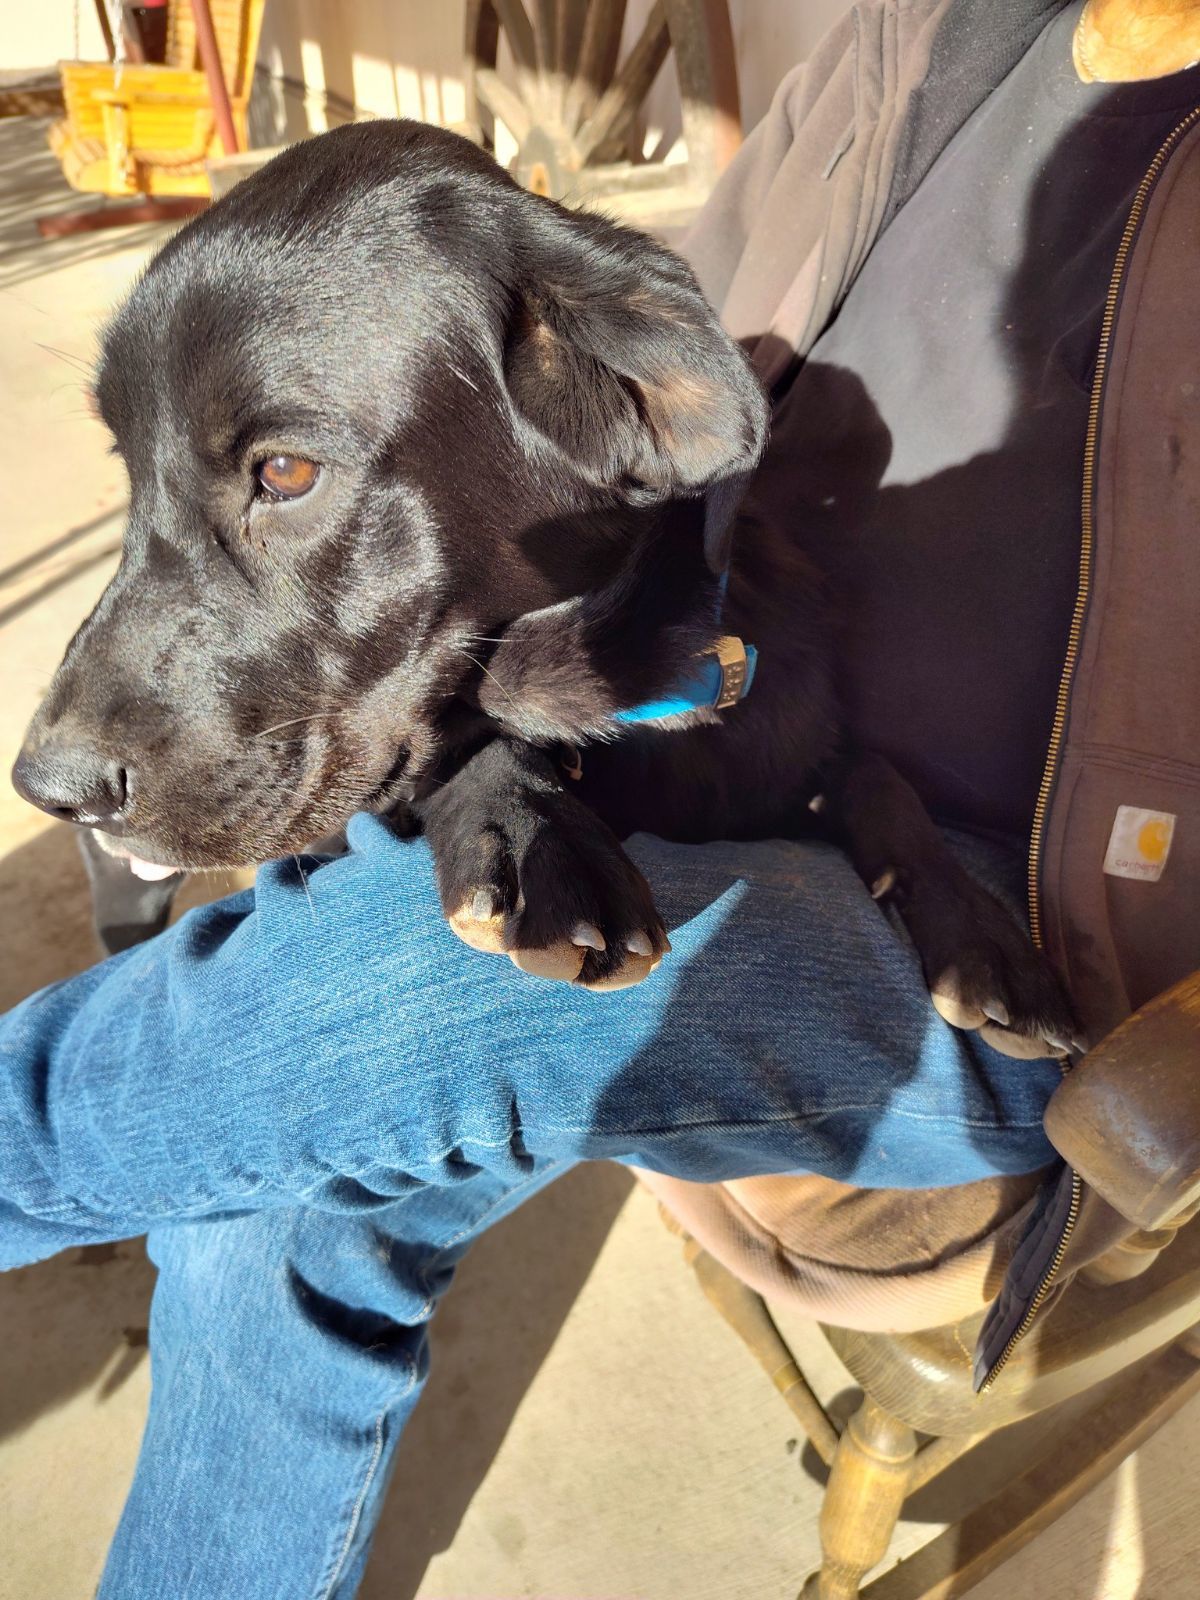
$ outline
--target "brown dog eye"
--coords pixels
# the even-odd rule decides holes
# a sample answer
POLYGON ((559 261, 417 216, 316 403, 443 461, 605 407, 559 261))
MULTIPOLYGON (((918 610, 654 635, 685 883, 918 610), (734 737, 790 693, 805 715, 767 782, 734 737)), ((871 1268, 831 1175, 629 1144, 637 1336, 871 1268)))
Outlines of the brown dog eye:
POLYGON ((304 458, 285 455, 278 455, 262 462, 256 467, 256 476, 260 485, 268 494, 281 499, 292 499, 300 497, 309 492, 315 484, 320 470, 317 464, 304 458))

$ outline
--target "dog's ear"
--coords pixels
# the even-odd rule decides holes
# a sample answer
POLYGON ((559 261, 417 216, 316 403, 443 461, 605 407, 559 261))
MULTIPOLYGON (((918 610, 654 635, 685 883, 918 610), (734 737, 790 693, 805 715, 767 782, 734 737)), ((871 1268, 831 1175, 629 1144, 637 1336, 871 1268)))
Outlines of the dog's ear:
POLYGON ((520 278, 505 337, 504 368, 509 397, 518 416, 594 482, 643 498, 707 494, 706 545, 713 566, 723 565, 725 532, 741 482, 757 463, 766 441, 766 399, 745 355, 722 328, 685 263, 652 240, 603 219, 524 196, 522 239, 515 255, 520 278))

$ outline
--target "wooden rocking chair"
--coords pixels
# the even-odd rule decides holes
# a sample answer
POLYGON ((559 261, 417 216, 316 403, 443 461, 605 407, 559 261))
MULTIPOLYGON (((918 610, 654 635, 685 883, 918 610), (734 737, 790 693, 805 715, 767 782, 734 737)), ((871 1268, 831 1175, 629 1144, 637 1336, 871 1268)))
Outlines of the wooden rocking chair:
MULTIPOLYGON (((49 141, 69 183, 78 190, 114 196, 209 197, 211 193, 206 161, 225 152, 206 75, 199 65, 196 20, 188 0, 169 0, 166 61, 164 65, 62 62, 60 69, 66 116, 50 128, 49 141)), ((265 0, 210 0, 211 16, 238 147, 245 148, 247 111, 265 0)))
POLYGON ((1140 1230, 1085 1268, 1050 1314, 1036 1322, 992 1386, 977 1396, 971 1388, 971 1354, 985 1299, 994 1293, 1031 1180, 999 1179, 943 1191, 864 1191, 810 1178, 753 1179, 725 1185, 698 1185, 644 1173, 706 1294, 766 1369, 830 1473, 819 1524, 824 1563, 803 1588, 803 1600, 948 1600, 961 1595, 1066 1510, 1200 1389, 1200 1222, 1190 1222, 1200 1208, 1200 977, 1199 972, 1144 1008, 1075 1066, 1049 1104, 1045 1127, 1056 1148, 1115 1210, 1140 1230), (905 1501, 993 1433, 1075 1397, 1087 1406, 1000 1490, 961 1521, 862 1587, 886 1553, 905 1501), (797 1354, 815 1319, 822 1332, 862 1393, 858 1409, 840 1430, 806 1381, 797 1354), (857 1329, 838 1324, 828 1308, 840 1305, 857 1329), (860 1331, 890 1325, 908 1332, 860 1331))

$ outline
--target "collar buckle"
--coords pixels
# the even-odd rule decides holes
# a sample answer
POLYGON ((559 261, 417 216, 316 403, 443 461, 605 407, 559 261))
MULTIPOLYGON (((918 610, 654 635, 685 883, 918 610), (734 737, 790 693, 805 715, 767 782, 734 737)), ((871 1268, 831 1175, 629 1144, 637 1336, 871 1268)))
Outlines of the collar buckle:
POLYGON ((742 640, 735 636, 723 636, 716 641, 714 651, 720 670, 720 680, 716 695, 712 703, 714 709, 718 711, 728 709, 740 702, 747 692, 750 667, 747 650, 742 640))

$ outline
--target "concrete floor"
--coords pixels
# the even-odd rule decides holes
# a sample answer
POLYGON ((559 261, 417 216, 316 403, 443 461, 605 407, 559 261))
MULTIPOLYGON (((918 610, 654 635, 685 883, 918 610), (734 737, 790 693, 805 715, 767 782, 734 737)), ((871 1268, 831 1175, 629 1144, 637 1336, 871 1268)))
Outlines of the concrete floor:
MULTIPOLYGON (((468 1261, 434 1331, 434 1377, 401 1447, 399 1463, 363 1594, 366 1600, 474 1600, 572 1595, 577 1600, 787 1600, 815 1560, 819 1485, 787 1409, 748 1355, 703 1301, 646 1196, 621 1171, 599 1167, 578 1172, 497 1229, 468 1261)), ((33 215, 78 203, 62 186, 35 122, 0 123, 0 467, 5 510, 0 561, 0 765, 5 771, 65 643, 112 571, 125 491, 120 470, 84 405, 83 382, 99 321, 135 273, 155 235, 125 230, 47 245, 34 234, 33 215)), ((0 1280, 4 1359, 0 1382, 0 1600, 82 1600, 92 1593, 133 1464, 147 1399, 146 1320, 153 1275, 137 1242, 70 1254, 0 1280)), ((1200 1412, 1194 1404, 1056 1526, 976 1591, 978 1599, 1192 1600, 1200 1541, 1193 1509, 1200 1412)), ((82 872, 67 828, 47 824, 0 783, 0 1007, 95 960, 82 872)), ((910 1549, 938 1528, 946 1497, 923 1496, 923 1521, 903 1525, 896 1548, 910 1549)), ((844 1390, 847 1378, 814 1343, 823 1391, 844 1390)))

